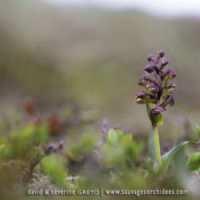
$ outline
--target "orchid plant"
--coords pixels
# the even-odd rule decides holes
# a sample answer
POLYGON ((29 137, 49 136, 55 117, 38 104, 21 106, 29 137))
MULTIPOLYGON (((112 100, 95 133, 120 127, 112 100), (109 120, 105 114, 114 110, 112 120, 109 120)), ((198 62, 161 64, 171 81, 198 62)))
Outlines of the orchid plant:
POLYGON ((168 105, 172 106, 175 104, 174 99, 172 93, 176 86, 176 84, 170 80, 176 78, 176 73, 174 69, 168 67, 169 62, 168 58, 164 57, 165 51, 161 50, 157 52, 157 56, 150 55, 146 58, 150 64, 144 67, 145 74, 139 78, 138 84, 144 87, 144 90, 136 94, 136 102, 140 104, 146 104, 147 112, 153 128, 154 136, 154 144, 156 159, 159 164, 162 163, 160 150, 160 146, 158 130, 158 123, 162 124, 163 122, 161 113, 166 110, 168 105))

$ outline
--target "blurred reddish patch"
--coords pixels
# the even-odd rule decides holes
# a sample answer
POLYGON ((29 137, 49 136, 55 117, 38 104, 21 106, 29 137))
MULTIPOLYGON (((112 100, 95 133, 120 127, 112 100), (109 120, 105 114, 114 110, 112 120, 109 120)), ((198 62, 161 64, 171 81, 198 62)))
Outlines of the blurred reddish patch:
POLYGON ((57 114, 54 113, 50 115, 48 119, 48 129, 50 133, 50 134, 55 135, 59 135, 61 133, 62 129, 62 124, 61 120, 57 114))
POLYGON ((36 114, 35 109, 35 105, 36 105, 34 100, 33 99, 29 97, 30 98, 26 98, 24 101, 23 106, 26 113, 27 114, 25 120, 28 124, 29 123, 37 125, 40 124, 40 119, 36 114))

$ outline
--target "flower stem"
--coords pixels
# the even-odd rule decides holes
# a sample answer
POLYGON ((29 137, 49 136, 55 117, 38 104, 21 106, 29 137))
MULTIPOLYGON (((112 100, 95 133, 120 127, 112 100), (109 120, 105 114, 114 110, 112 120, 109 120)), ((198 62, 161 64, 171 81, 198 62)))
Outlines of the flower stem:
POLYGON ((154 132, 153 130, 154 134, 154 146, 156 158, 157 162, 161 165, 162 163, 160 149, 159 137, 157 124, 155 127, 154 125, 154 132))

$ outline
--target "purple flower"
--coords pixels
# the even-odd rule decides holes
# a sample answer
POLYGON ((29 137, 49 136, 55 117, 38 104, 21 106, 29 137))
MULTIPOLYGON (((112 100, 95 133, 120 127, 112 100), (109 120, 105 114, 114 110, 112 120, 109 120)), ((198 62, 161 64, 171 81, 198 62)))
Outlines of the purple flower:
POLYGON ((146 98, 147 96, 146 100, 149 104, 150 103, 156 104, 157 100, 156 95, 149 93, 151 94, 146 94, 146 98))
POLYGON ((158 61, 154 56, 151 56, 151 60, 154 66, 157 66, 155 65, 159 62, 158 61))
POLYGON ((158 52, 157 57, 155 57, 151 55, 147 57, 147 60, 152 63, 146 66, 145 65, 144 71, 145 69, 145 75, 141 76, 139 80, 138 84, 146 88, 145 89, 145 90, 141 92, 137 93, 136 98, 137 103, 147 104, 147 112, 152 123, 153 127, 157 125, 157 123, 161 122, 160 120, 161 116, 158 117, 166 108, 168 105, 173 106, 175 102, 174 103, 174 99, 172 96, 172 91, 176 88, 176 84, 168 80, 176 77, 176 73, 174 69, 169 69, 168 66, 169 61, 168 58, 164 57, 164 52, 165 51, 161 50, 159 51, 158 52), (150 104, 154 104, 155 105, 153 109, 151 108, 150 104))
POLYGON ((161 83, 161 78, 159 74, 155 71, 154 70, 153 76, 157 84, 158 82, 158 84, 161 83))
POLYGON ((176 73, 174 69, 168 69, 167 74, 168 74, 170 78, 175 78, 176 77, 176 73))
POLYGON ((147 58, 148 61, 154 63, 152 64, 156 65, 158 61, 153 55, 149 55, 147 58))
POLYGON ((176 86, 176 84, 172 82, 168 82, 166 85, 167 88, 171 90, 170 91, 174 90, 176 86))
POLYGON ((151 94, 147 94, 147 96, 151 99, 156 100, 156 96, 155 95, 150 93, 151 94))
POLYGON ((156 106, 156 107, 152 109, 152 115, 156 116, 165 110, 164 109, 162 106, 156 106))
POLYGON ((162 58, 164 56, 164 52, 165 51, 161 50, 159 51, 158 52, 158 56, 162 58))
POLYGON ((145 92, 143 91, 139 92, 136 94, 136 102, 142 104, 146 103, 145 102, 145 92))
POLYGON ((144 86, 147 82, 148 79, 147 79, 146 75, 144 75, 140 77, 138 81, 138 84, 144 86))
POLYGON ((164 57, 166 58, 163 58, 162 62, 162 66, 163 64, 164 66, 168 64, 169 62, 168 58, 164 57))
POLYGON ((153 55, 149 55, 148 57, 147 55, 147 59, 150 63, 152 59, 151 60, 152 56, 153 55))
POLYGON ((171 97, 169 104, 171 106, 175 105, 175 102, 173 97, 171 97))
POLYGON ((143 91, 139 92, 136 94, 137 99, 138 98, 140 98, 145 96, 145 92, 143 91))
POLYGON ((159 91, 159 87, 154 83, 151 83, 147 85, 147 87, 151 92, 155 92, 155 93, 159 91))
POLYGON ((152 73, 154 71, 154 67, 152 65, 149 65, 145 66, 144 70, 149 73, 152 73))
POLYGON ((162 106, 164 109, 169 103, 171 106, 175 104, 174 100, 171 94, 169 95, 168 95, 162 103, 162 104, 159 105, 162 106))

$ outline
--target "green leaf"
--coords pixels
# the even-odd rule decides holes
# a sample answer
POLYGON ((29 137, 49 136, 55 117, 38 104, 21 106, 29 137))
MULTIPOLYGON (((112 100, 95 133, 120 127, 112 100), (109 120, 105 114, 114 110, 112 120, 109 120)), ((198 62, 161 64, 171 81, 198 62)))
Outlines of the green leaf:
POLYGON ((96 141, 96 136, 92 134, 86 134, 88 135, 83 135, 82 139, 81 140, 81 144, 80 148, 81 146, 81 151, 84 153, 89 153, 93 149, 95 141, 96 141))
POLYGON ((163 84, 165 84, 169 78, 169 76, 165 76, 163 80, 162 79, 163 84))
POLYGON ((162 156, 162 161, 166 161, 166 160, 170 161, 177 152, 186 145, 189 144, 197 145, 195 144, 197 143, 190 141, 184 141, 179 143, 175 146, 169 151, 162 156))
POLYGON ((153 130, 151 130, 148 137, 148 150, 150 155, 153 160, 155 160, 156 159, 154 147, 154 137, 153 130))
POLYGON ((161 114, 159 114, 158 116, 157 114, 156 121, 157 124, 160 123, 160 125, 163 125, 163 119, 161 114))
POLYGON ((148 116, 150 120, 154 127, 157 123, 155 118, 152 114, 152 110, 148 102, 146 102, 146 107, 148 115, 148 116))
MULTIPOLYGON (((174 157, 178 156, 181 157, 177 154, 180 153, 181 153, 181 151, 185 145, 191 144, 196 145, 196 143, 191 141, 184 141, 179 143, 175 146, 169 151, 162 156, 162 165, 154 165, 153 172, 155 173, 153 174, 156 178, 157 177, 165 172, 169 165, 171 160, 173 159, 177 159, 174 157)), ((180 171, 180 168, 179 169, 180 171)))
MULTIPOLYGON (((162 95, 163 99, 167 98, 168 94, 172 91, 169 90, 165 90, 167 91, 164 91, 162 95)), ((164 100, 161 102, 160 102, 161 104, 164 100)))
POLYGON ((124 134, 120 129, 114 129, 114 130, 117 134, 120 138, 121 137, 125 135, 124 134))
POLYGON ((148 115, 150 119, 151 121, 152 119, 151 106, 150 108, 149 103, 146 103, 146 107, 148 115))
POLYGON ((199 138, 200 138, 200 124, 197 124, 195 130, 199 138))
POLYGON ((161 114, 160 122, 159 120, 160 125, 163 125, 163 119, 161 114))
POLYGON ((34 138, 39 145, 40 142, 44 142, 47 141, 49 136, 48 133, 47 129, 43 126, 39 126, 37 129, 37 133, 36 133, 34 138))
POLYGON ((7 158, 9 154, 9 149, 5 144, 1 144, 0 147, 0 160, 3 160, 7 158))
POLYGON ((108 133, 108 142, 112 144, 113 145, 117 145, 118 143, 119 138, 117 133, 116 133, 114 129, 110 129, 108 133))
POLYGON ((42 159, 40 163, 40 167, 43 172, 51 177, 53 181, 54 181, 58 184, 63 185, 65 185, 65 179, 67 175, 67 169, 65 165, 65 161, 63 157, 53 154, 48 156, 47 156, 42 159))
POLYGON ((198 170, 200 167, 200 152, 195 152, 197 153, 192 154, 189 159, 188 162, 188 168, 193 171, 194 170, 198 170))

